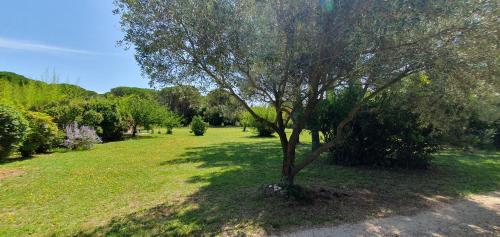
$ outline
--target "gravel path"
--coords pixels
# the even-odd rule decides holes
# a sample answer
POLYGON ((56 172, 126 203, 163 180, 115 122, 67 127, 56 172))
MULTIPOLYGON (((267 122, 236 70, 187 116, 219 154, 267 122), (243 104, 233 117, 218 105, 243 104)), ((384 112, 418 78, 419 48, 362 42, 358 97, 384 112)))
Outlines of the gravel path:
POLYGON ((317 228, 302 230, 282 235, 288 237, 332 237, 355 236, 462 236, 500 236, 500 191, 482 195, 474 195, 464 200, 451 204, 444 204, 437 208, 427 211, 422 212, 414 216, 396 216, 385 218, 374 219, 354 224, 347 224, 326 228, 317 228))

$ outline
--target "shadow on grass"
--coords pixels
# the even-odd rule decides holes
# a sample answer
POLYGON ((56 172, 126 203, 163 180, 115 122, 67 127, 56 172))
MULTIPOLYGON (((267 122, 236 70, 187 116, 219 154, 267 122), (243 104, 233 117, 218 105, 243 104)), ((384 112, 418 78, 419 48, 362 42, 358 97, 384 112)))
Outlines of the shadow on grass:
POLYGON ((7 164, 17 162, 29 160, 33 158, 34 157, 27 157, 15 156, 17 157, 12 157, 4 159, 0 159, 0 165, 5 164, 7 164))
MULTIPOLYGON (((107 235, 118 236, 143 235, 182 236, 217 235, 221 234, 245 236, 244 231, 260 234, 277 233, 285 229, 303 226, 313 226, 327 223, 331 225, 359 221, 374 217, 383 217, 396 214, 409 215, 443 202, 450 202, 464 193, 490 191, 499 188, 499 168, 498 157, 456 157, 452 154, 439 163, 436 168, 428 171, 387 171, 330 166, 317 162, 298 176, 298 184, 315 189, 323 188, 346 195, 315 200, 313 204, 303 205, 275 197, 264 197, 260 195, 259 186, 279 181, 281 163, 280 148, 278 142, 263 142, 250 144, 228 143, 188 149, 185 154, 175 160, 164 161, 161 165, 175 165, 189 163, 196 165, 200 169, 217 168, 217 172, 208 171, 201 175, 191 177, 187 182, 202 186, 199 190, 181 201, 164 203, 153 208, 113 219, 108 224, 77 235, 84 236, 98 236, 107 235), (476 167, 493 166, 489 172, 483 172, 476 167)), ((303 146, 301 152, 305 152, 309 146, 303 146)))

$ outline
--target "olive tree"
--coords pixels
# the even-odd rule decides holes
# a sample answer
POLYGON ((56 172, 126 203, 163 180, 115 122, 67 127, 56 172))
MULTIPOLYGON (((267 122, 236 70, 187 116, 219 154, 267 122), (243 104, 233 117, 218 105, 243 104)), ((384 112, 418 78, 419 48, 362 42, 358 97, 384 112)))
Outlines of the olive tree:
POLYGON ((435 0, 404 1, 360 0, 329 0, 307 1, 261 0, 116 0, 116 13, 121 15, 121 22, 125 37, 121 43, 135 48, 137 61, 153 84, 184 84, 219 87, 234 96, 255 119, 272 127, 280 137, 283 156, 282 176, 284 184, 293 184, 295 176, 324 152, 342 144, 345 138, 345 127, 356 115, 362 105, 404 78, 416 73, 427 73, 431 78, 434 73, 468 71, 472 68, 479 70, 497 66, 487 61, 492 52, 497 52, 497 38, 496 1, 463 0, 459 1, 435 0), (339 123, 334 139, 321 145, 305 157, 297 160, 296 151, 300 133, 314 114, 315 109, 327 90, 334 90, 352 82, 361 83, 364 94, 344 119, 339 123), (276 110, 277 117, 272 121, 266 120, 253 111, 251 105, 256 103, 269 104, 276 110), (286 121, 290 118, 293 123, 293 129, 289 137, 285 132, 286 121))

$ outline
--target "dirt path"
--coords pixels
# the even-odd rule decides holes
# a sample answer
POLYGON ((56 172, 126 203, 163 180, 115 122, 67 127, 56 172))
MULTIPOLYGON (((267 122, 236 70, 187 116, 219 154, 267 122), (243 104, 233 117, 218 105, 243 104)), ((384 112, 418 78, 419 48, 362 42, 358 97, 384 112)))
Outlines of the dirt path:
POLYGON ((385 218, 374 219, 354 224, 347 224, 326 228, 316 228, 303 230, 282 235, 288 237, 332 237, 355 236, 468 236, 500 236, 500 191, 482 195, 474 195, 464 200, 451 204, 445 204, 438 208, 431 210, 422 212, 414 216, 396 216, 385 218))

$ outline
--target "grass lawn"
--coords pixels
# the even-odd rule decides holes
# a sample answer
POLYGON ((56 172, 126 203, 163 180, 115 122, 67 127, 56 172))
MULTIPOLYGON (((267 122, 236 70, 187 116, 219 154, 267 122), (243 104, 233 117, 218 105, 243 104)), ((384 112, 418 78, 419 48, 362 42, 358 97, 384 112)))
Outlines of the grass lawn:
MULTIPOLYGON (((190 134, 187 129, 175 129, 173 135, 163 135, 143 136, 137 139, 98 145, 93 150, 42 155, 28 160, 13 160, 0 164, 0 236, 47 236, 76 235, 87 236, 116 235, 217 235, 222 234, 235 235, 241 232, 253 234, 274 233, 296 227, 359 221, 367 218, 397 214, 410 214, 433 205, 438 201, 449 201, 467 194, 492 191, 500 189, 500 152, 481 152, 470 154, 453 151, 445 151, 437 154, 432 169, 425 171, 382 170, 331 166, 320 160, 313 164, 297 177, 297 183, 315 189, 323 188, 329 191, 344 194, 334 198, 319 199, 307 206, 259 195, 259 186, 279 181, 281 160, 278 138, 254 138, 250 132, 243 133, 240 128, 210 128, 204 137, 196 137, 190 134)), ((306 141, 300 152, 306 152, 309 148, 306 141)))

